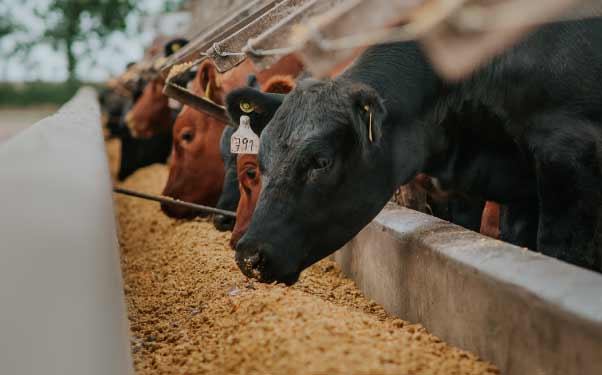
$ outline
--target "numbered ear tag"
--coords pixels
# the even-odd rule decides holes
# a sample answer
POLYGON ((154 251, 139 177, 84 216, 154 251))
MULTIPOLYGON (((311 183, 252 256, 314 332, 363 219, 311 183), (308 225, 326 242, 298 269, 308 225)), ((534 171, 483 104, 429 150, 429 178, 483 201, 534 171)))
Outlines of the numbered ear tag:
POLYGON ((250 117, 243 115, 240 118, 240 124, 238 128, 235 133, 231 136, 231 153, 236 154, 258 154, 259 146, 259 137, 255 134, 251 128, 250 123, 250 117))

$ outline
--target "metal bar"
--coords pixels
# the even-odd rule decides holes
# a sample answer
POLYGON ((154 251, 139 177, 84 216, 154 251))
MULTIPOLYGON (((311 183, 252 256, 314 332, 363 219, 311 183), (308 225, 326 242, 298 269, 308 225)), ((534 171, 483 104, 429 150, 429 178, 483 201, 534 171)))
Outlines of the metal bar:
POLYGON ((440 6, 461 1, 457 0, 436 1, 430 0, 349 0, 339 4, 330 10, 302 22, 296 27, 290 38, 289 43, 302 46, 298 52, 308 71, 317 78, 329 76, 333 68, 350 59, 357 54, 356 48, 341 49, 332 47, 341 47, 341 44, 354 45, 359 43, 350 43, 349 38, 360 38, 370 44, 378 37, 386 36, 383 30, 399 25, 403 25, 413 22, 410 15, 417 9, 429 10, 429 6, 440 6))
POLYGON ((160 196, 156 196, 138 192, 118 187, 114 187, 113 190, 116 193, 158 202, 180 206, 192 209, 203 212, 218 214, 229 217, 236 218, 236 213, 232 211, 224 210, 212 207, 186 202, 181 201, 170 198, 160 196))
POLYGON ((204 113, 224 123, 228 124, 230 120, 224 107, 213 102, 203 97, 197 95, 191 91, 167 80, 163 90, 163 94, 169 97, 204 113))
POLYGON ((246 44, 242 49, 252 61, 259 70, 266 69, 286 55, 296 52, 300 46, 290 43, 289 40, 296 26, 312 17, 322 14, 346 0, 311 0, 300 7, 294 12, 283 19, 279 22, 266 29, 260 34, 255 37, 249 39, 246 44))
POLYGON ((281 0, 268 9, 246 25, 237 29, 232 33, 221 40, 216 41, 208 50, 207 54, 214 62, 219 72, 223 73, 233 68, 246 59, 246 54, 240 50, 247 44, 248 40, 259 35, 267 29, 278 23, 308 3, 311 0, 281 0))
POLYGON ((244 27, 274 6, 278 0, 255 0, 242 8, 237 12, 231 14, 210 30, 188 44, 173 55, 169 57, 162 67, 162 72, 166 75, 173 65, 191 61, 197 59, 202 52, 206 52, 213 44, 224 39, 238 30, 244 27))

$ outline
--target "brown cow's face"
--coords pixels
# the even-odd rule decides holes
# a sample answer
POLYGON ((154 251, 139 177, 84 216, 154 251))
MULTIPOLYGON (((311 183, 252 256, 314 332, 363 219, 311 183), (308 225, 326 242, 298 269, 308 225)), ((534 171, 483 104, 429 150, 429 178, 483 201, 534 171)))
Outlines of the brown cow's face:
MULTIPOLYGON (((222 191, 225 172, 224 164, 220 152, 220 140, 225 124, 204 113, 185 106, 175 121, 173 128, 173 144, 169 175, 163 194, 185 201, 210 206, 215 206, 222 191)), ((223 88, 219 82, 214 66, 207 63, 200 66, 192 86, 192 91, 198 95, 202 95, 219 104, 223 101, 223 88)), ((194 216, 199 213, 184 208, 162 205, 162 209, 168 216, 181 218, 194 216)))
POLYGON ((144 89, 142 94, 126 117, 126 123, 132 134, 136 138, 148 138, 154 135, 170 131, 171 125, 173 123, 167 97, 162 92, 165 83, 162 77, 149 82, 144 89))
MULTIPOLYGON (((189 108, 185 107, 176 120, 173 130, 173 146, 169 177, 163 194, 187 201, 212 206, 216 204, 222 190, 225 174, 224 164, 220 154, 220 140, 225 124, 220 122, 209 116, 189 108)), ((245 85, 248 75, 255 72, 251 61, 247 60, 236 68, 222 75, 218 75, 215 66, 208 61, 200 65, 191 90, 198 95, 204 96, 218 104, 223 104, 225 93, 245 85)), ((290 59, 285 59, 271 69, 258 73, 258 79, 262 82, 266 81, 275 74, 296 74, 302 69, 298 60, 290 59)), ((194 213, 184 209, 164 206, 163 209, 169 216, 180 217, 192 216, 194 213)), ((245 217, 250 219, 257 197, 254 198, 245 217)), ((255 187, 253 191, 259 191, 260 187, 255 187)))
POLYGON ((261 189, 261 179, 256 155, 244 154, 238 156, 237 165, 237 173, 239 182, 240 198, 236 213, 236 223, 233 230, 230 242, 230 246, 234 249, 238 241, 245 233, 250 223, 261 189))
MULTIPOLYGON (((168 180, 162 194, 181 200, 209 206, 215 206, 222 189, 225 172, 224 165, 220 155, 220 138, 225 125, 211 117, 185 106, 174 124, 172 153, 168 180)), ((165 205, 161 207, 168 216, 180 218, 194 216, 196 212, 183 208, 165 205)))

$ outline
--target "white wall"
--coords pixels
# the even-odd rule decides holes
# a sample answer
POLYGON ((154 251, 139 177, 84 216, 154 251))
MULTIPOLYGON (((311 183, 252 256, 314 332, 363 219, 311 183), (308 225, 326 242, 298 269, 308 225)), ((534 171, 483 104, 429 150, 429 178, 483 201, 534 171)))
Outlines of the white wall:
POLYGON ((132 373, 132 364, 129 350, 126 311, 122 286, 116 230, 112 206, 111 185, 100 124, 100 116, 95 94, 91 89, 83 89, 56 114, 41 121, 0 145, 0 374, 89 375, 125 374, 132 373))

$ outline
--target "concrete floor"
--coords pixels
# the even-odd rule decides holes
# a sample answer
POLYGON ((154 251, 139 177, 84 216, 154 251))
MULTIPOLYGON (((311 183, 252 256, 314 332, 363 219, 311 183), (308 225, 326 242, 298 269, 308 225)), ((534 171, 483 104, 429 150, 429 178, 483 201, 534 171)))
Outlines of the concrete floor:
POLYGON ((2 143, 22 130, 32 125, 38 121, 56 112, 59 107, 51 106, 34 106, 36 107, 12 108, 0 108, 0 143, 2 143))

